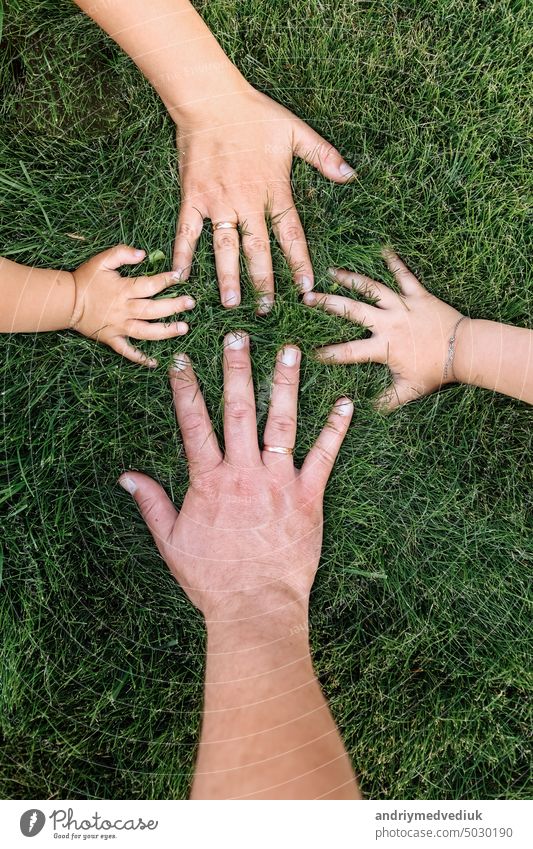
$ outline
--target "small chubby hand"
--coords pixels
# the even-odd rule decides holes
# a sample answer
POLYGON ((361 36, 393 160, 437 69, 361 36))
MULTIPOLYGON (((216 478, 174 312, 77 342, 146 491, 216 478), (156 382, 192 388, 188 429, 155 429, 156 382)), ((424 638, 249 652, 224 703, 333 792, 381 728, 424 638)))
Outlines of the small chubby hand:
POLYGON ((194 308, 195 300, 188 296, 156 299, 152 298, 176 283, 176 277, 169 273, 131 278, 121 277, 117 270, 124 265, 134 265, 144 260, 145 252, 125 245, 119 245, 93 257, 72 273, 75 285, 75 300, 70 327, 83 335, 107 345, 129 360, 152 368, 158 365, 156 359, 148 357, 130 343, 129 338, 144 340, 161 340, 183 335, 188 332, 188 324, 182 321, 163 323, 155 320, 169 317, 194 308))
POLYGON ((372 335, 366 339, 331 345, 318 349, 317 356, 322 362, 338 364, 373 362, 387 364, 392 374, 392 383, 377 400, 378 408, 386 412, 431 393, 446 383, 454 382, 453 369, 446 375, 446 367, 450 340, 461 317, 461 313, 428 292, 393 251, 384 250, 383 255, 389 269, 398 283, 400 295, 381 283, 365 276, 342 269, 330 269, 330 276, 343 286, 374 302, 374 305, 342 296, 313 292, 304 294, 304 304, 320 307, 331 314, 344 317, 371 330, 372 335))
POLYGON ((159 483, 138 472, 125 472, 118 482, 133 495, 160 552, 179 583, 209 623, 269 615, 282 620, 301 613, 300 621, 306 621, 308 598, 319 561, 322 536, 322 502, 324 490, 352 416, 353 405, 346 397, 337 401, 321 434, 299 470, 295 467, 292 454, 296 437, 300 352, 295 346, 287 346, 277 354, 270 409, 265 429, 263 449, 259 446, 248 336, 238 333, 226 337, 224 351, 224 453, 218 444, 209 415, 190 362, 186 355, 177 355, 170 377, 176 412, 189 465, 190 485, 179 513, 159 483))

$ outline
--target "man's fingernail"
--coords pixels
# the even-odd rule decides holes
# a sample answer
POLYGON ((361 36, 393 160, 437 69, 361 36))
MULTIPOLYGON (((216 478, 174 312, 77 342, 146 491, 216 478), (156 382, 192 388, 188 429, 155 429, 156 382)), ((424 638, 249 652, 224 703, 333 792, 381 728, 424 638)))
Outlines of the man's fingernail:
POLYGON ((299 352, 297 348, 291 346, 282 348, 279 359, 282 364, 291 367, 295 365, 297 361, 299 352))
POLYGON ((273 300, 272 296, 268 295, 264 295, 259 299, 258 306, 258 312, 262 315, 268 314, 272 308, 273 304, 273 300))
POLYGON ((189 364, 189 359, 185 353, 179 353, 173 356, 173 366, 175 370, 180 371, 185 370, 189 364))
POLYGON ((225 292, 223 302, 225 306, 236 306, 239 301, 239 293, 235 290, 229 290, 225 292))
POLYGON ((127 475, 122 475, 118 481, 119 485, 131 495, 134 495, 137 490, 137 486, 135 482, 132 478, 127 475))
POLYGON ((334 408, 336 413, 341 416, 350 416, 353 411, 353 403, 349 398, 340 399, 336 404, 334 408))
POLYGON ((309 276, 305 275, 300 278, 299 284, 301 292, 307 292, 313 289, 313 280, 309 276))
POLYGON ((226 336, 225 342, 227 347, 231 348, 233 350, 239 350, 245 347, 246 341, 246 335, 239 333, 231 333, 226 336))
POLYGON ((303 302, 307 305, 308 305, 312 306, 317 304, 318 299, 316 294, 312 292, 309 292, 303 295, 303 302))
POLYGON ((339 167, 340 174, 345 177, 351 176, 355 176, 355 170, 345 162, 343 162, 339 167))
POLYGON ((182 281, 183 279, 184 269, 180 268, 178 268, 173 271, 170 275, 170 279, 177 281, 182 281))

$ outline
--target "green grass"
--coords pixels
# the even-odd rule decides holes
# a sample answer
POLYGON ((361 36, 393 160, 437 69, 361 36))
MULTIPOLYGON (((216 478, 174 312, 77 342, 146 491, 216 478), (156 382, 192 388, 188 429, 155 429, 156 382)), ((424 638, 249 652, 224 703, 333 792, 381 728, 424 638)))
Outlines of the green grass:
MULTIPOLYGON (((315 344, 352 337, 353 327, 300 306, 279 251, 275 250, 278 300, 272 316, 257 320, 249 287, 243 305, 229 315, 219 307, 209 232, 204 233, 188 289, 198 300, 190 335, 178 346, 192 354, 218 429, 221 423, 221 349, 223 333, 240 327, 252 333, 261 423, 264 415, 274 353, 285 341, 299 342, 304 352, 297 459, 302 459, 340 392, 356 398, 357 413, 326 495, 324 552, 312 599, 312 642, 317 671, 366 793, 379 799, 529 797, 527 744, 530 641, 527 574, 532 562, 532 414, 525 405, 479 390, 456 386, 385 418, 372 412, 371 397, 387 380, 383 367, 328 368, 308 356, 315 344)), ((2 676, 0 796, 7 797, 173 798, 187 795, 199 729, 204 661, 203 623, 166 571, 132 502, 114 483, 121 469, 134 467, 155 475, 179 503, 187 487, 187 472, 163 366, 151 374, 71 333, 0 338, 0 482, 3 672, 2 676)), ((432 291, 470 314, 532 326, 533 286, 527 256, 527 216, 532 184, 526 143, 531 117, 531 13, 526 0, 385 0, 355 3, 351 0, 212 0, 198 4, 218 38, 251 82, 288 106, 337 144, 361 175, 355 186, 334 187, 300 162, 294 167, 294 193, 311 245, 319 288, 329 264, 348 265, 387 280, 377 254, 381 243, 392 242, 432 291)), ((172 126, 155 92, 108 38, 66 0, 7 0, 4 7, 0 74, 0 253, 20 262, 68 269, 121 240, 170 255, 179 198, 172 126)), ((179 343, 153 345, 165 365, 179 343)))

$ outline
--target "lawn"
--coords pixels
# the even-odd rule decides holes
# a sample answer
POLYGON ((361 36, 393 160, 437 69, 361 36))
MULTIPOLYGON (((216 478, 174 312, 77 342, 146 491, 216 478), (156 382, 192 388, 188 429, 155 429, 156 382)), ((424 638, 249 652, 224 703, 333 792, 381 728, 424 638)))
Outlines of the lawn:
MULTIPOLYGON (((169 576, 130 498, 115 484, 123 468, 143 469, 159 479, 179 504, 188 484, 186 464, 171 405, 165 367, 177 346, 191 355, 219 430, 222 334, 234 328, 251 333, 260 425, 264 424, 274 353, 287 340, 304 351, 296 457, 300 463, 336 397, 344 392, 356 400, 356 415, 326 494, 324 551, 311 602, 312 644, 316 669, 366 794, 379 798, 528 798, 531 642, 528 575, 533 558, 533 432, 531 407, 485 391, 456 386, 384 418, 373 411, 371 399, 388 378, 383 366, 327 367, 312 361, 313 346, 364 332, 301 306, 280 252, 274 248, 278 298, 272 315, 257 320, 250 286, 241 307, 229 314, 219 306, 209 228, 205 227, 188 290, 198 301, 187 339, 151 345, 163 364, 152 374, 71 333, 0 337, 0 543, 2 660, 0 797, 5 798, 183 798, 187 795, 198 738, 204 668, 204 633, 201 619, 169 576)), ((471 315, 532 326, 533 298, 527 219, 531 190, 531 7, 526 0, 207 0, 197 5, 230 56, 254 85, 281 101, 336 144, 360 175, 354 186, 334 186, 300 162, 293 169, 294 194, 311 246, 318 288, 327 287, 326 266, 343 264, 389 281, 378 255, 383 241, 394 245, 431 291, 471 315)), ((170 256, 179 198, 172 126, 158 97, 126 56, 67 0, 4 0, 0 69, 0 253, 18 262, 69 269, 120 240, 170 256)))

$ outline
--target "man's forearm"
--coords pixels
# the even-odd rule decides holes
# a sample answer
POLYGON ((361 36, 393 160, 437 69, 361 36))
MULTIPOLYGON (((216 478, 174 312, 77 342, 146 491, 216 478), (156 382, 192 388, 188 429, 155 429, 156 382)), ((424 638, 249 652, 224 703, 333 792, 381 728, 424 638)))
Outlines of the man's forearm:
POLYGON ((269 799, 327 798, 354 799, 360 797, 351 765, 314 673, 309 651, 306 619, 300 621, 265 615, 238 622, 209 625, 204 715, 200 748, 191 798, 262 798, 269 799))
POLYGON ((533 404, 533 331, 500 323, 482 320, 469 320, 461 327, 457 339, 454 366, 454 373, 458 381, 497 391, 533 404))
POLYGON ((241 74, 231 62, 199 15, 188 0, 75 0, 78 6, 105 30, 133 60, 158 92, 175 121, 201 110, 206 101, 220 98, 222 102, 236 92, 250 88, 241 74))
POLYGON ((39 269, 18 264, 5 258, 0 258, 0 332, 5 333, 49 331, 67 329, 70 325, 75 299, 75 285, 73 277, 69 272, 49 269, 39 269))

